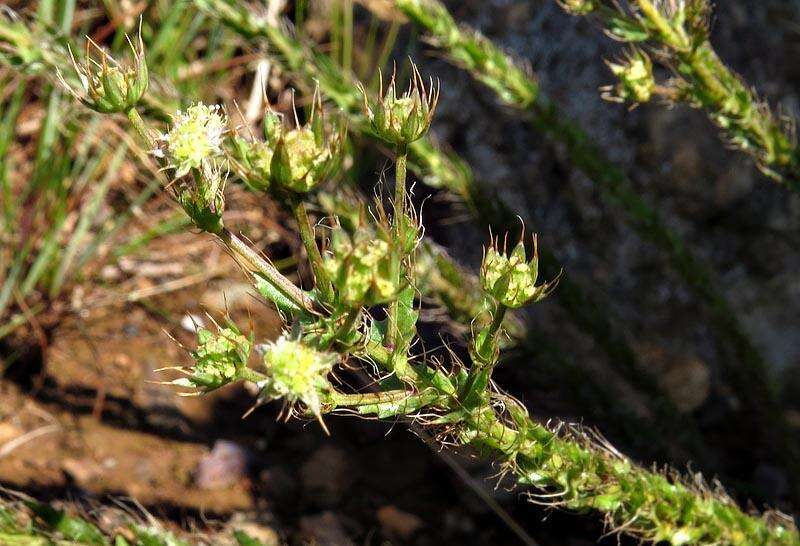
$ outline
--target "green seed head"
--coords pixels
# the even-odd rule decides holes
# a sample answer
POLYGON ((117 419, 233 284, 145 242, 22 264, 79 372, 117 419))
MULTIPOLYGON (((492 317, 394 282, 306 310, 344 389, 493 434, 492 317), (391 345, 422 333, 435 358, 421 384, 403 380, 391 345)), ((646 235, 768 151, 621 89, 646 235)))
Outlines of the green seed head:
POLYGON ((207 392, 217 389, 238 379, 241 370, 246 367, 252 347, 252 341, 246 337, 233 325, 229 324, 226 328, 219 328, 216 334, 209 330, 202 328, 197 331, 197 349, 191 353, 195 363, 191 369, 178 369, 187 376, 171 382, 171 384, 195 389, 201 392, 207 392))
POLYGON ((650 101, 656 85, 653 73, 652 59, 644 52, 635 48, 626 57, 618 62, 611 62, 607 63, 612 72, 619 80, 619 84, 605 89, 604 97, 610 100, 621 102, 643 103, 650 101))
POLYGON ((395 76, 393 75, 388 86, 384 91, 381 78, 381 96, 376 100, 371 99, 363 86, 360 87, 364 102, 363 110, 369 120, 376 135, 387 142, 396 146, 405 146, 421 138, 429 129, 439 97, 439 88, 430 81, 427 88, 416 66, 412 63, 412 78, 407 91, 398 97, 395 76))
POLYGON ((347 235, 334 233, 332 241, 332 253, 326 257, 325 265, 337 289, 340 301, 349 306, 356 307, 360 305, 371 306, 388 302, 395 298, 398 292, 395 276, 391 274, 392 264, 399 260, 393 247, 385 240, 364 234, 363 236, 356 235, 357 241, 352 241, 347 235))
POLYGON ((313 132, 306 127, 285 131, 278 141, 272 161, 272 171, 276 181, 285 188, 297 193, 306 193, 323 181, 333 169, 338 153, 338 146, 329 146, 327 142, 318 142, 313 132))
POLYGON ((185 176, 191 169, 199 169, 204 162, 218 158, 222 155, 222 148, 223 136, 226 130, 227 120, 219 105, 213 105, 209 106, 202 103, 192 104, 186 111, 177 111, 172 129, 160 139, 166 144, 155 153, 167 158, 171 167, 175 168, 175 177, 185 176))
POLYGON ((144 54, 143 42, 140 35, 137 48, 129 41, 133 57, 133 65, 123 66, 111 57, 89 38, 87 42, 84 66, 79 65, 73 57, 72 62, 83 88, 83 93, 78 93, 67 85, 69 91, 88 107, 102 113, 125 112, 136 106, 146 91, 149 83, 149 76, 144 54), (92 58, 93 54, 99 58, 99 62, 92 58))
POLYGON ((265 120, 265 132, 268 142, 274 142, 274 153, 271 164, 271 171, 274 181, 284 188, 296 193, 307 193, 331 175, 339 165, 341 152, 345 136, 344 126, 340 124, 326 125, 324 120, 321 99, 317 91, 314 100, 314 106, 308 122, 305 126, 298 126, 293 129, 283 129, 273 116, 265 120))
POLYGON ((302 402, 314 415, 319 415, 321 408, 320 392, 331 389, 327 378, 338 358, 336 354, 319 352, 298 341, 293 341, 284 336, 266 347, 264 354, 264 363, 268 377, 262 394, 269 399, 283 398, 291 403, 302 402))
POLYGON ((509 256, 504 249, 500 252, 497 241, 485 251, 480 274, 481 284, 485 292, 494 298, 501 304, 510 308, 518 308, 528 303, 534 303, 546 297, 555 288, 558 278, 542 285, 536 285, 538 277, 538 253, 537 240, 534 235, 533 241, 534 251, 532 259, 527 261, 524 243, 520 240, 509 256))

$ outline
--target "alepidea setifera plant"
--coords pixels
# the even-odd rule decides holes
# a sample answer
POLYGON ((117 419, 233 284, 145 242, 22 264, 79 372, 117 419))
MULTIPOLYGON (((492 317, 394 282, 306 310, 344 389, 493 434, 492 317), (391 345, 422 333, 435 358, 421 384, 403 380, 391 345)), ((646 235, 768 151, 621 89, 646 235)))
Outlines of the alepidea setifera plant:
MULTIPOLYGON (((200 393, 238 381, 255 383, 261 401, 283 399, 290 415, 315 417, 322 422, 325 414, 346 413, 413 420, 433 433, 442 442, 469 445, 494 458, 505 473, 512 473, 521 485, 532 486, 532 500, 573 510, 599 512, 616 532, 670 545, 799 545, 800 539, 790 520, 781 516, 760 517, 742 512, 728 496, 699 484, 638 467, 596 436, 573 426, 537 423, 519 401, 501 391, 492 381, 492 373, 499 363, 504 310, 539 301, 555 288, 554 281, 540 282, 535 241, 529 253, 519 244, 510 253, 495 242, 486 251, 481 270, 481 286, 494 320, 476 327, 466 341, 470 363, 460 361, 452 352, 447 362, 432 360, 418 345, 416 326, 419 315, 414 259, 422 226, 405 190, 405 169, 396 167, 395 196, 387 213, 379 196, 371 210, 379 227, 361 235, 357 224, 346 234, 331 220, 330 249, 318 238, 302 204, 331 175, 341 148, 341 132, 326 125, 318 98, 308 124, 287 129, 273 114, 267 113, 265 145, 242 142, 235 150, 271 149, 271 160, 262 155, 259 169, 237 168, 240 177, 269 177, 247 182, 287 204, 295 214, 314 275, 314 287, 303 291, 225 226, 222 192, 228 159, 218 147, 220 109, 194 104, 188 124, 180 113, 169 131, 159 138, 132 106, 126 112, 136 130, 162 161, 171 191, 198 228, 215 236, 253 272, 255 287, 281 311, 286 326, 281 336, 254 349, 255 340, 232 324, 199 332, 194 366, 185 370, 177 384, 200 393), (373 376, 372 389, 355 393, 336 377, 346 371, 373 376), (195 143, 189 150, 174 144, 178 142, 195 143)), ((376 126, 390 136, 400 159, 411 140, 427 132, 438 91, 424 85, 415 68, 411 86, 405 96, 384 92, 382 107, 397 116, 388 125, 367 100, 367 114, 376 126), (414 130, 404 130, 411 117, 425 111, 414 130)), ((224 130, 222 139, 243 138, 224 130)))

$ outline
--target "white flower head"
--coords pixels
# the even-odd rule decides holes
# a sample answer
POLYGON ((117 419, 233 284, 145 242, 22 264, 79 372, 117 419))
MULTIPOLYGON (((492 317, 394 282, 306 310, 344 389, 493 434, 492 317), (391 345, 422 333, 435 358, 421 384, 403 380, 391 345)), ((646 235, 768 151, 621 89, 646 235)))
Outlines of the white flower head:
POLYGON ((336 354, 318 351, 298 341, 282 336, 277 341, 267 344, 264 351, 264 364, 269 378, 266 382, 262 396, 268 399, 284 398, 291 403, 299 401, 306 405, 309 411, 319 418, 321 409, 320 391, 329 389, 330 385, 327 378, 338 358, 336 354))
POLYGON ((172 129, 161 138, 165 143, 164 149, 158 151, 167 157, 171 167, 175 168, 177 177, 183 176, 191 170, 200 168, 204 161, 221 156, 223 152, 222 147, 223 139, 227 126, 226 116, 219 105, 206 105, 202 103, 197 103, 192 105, 184 111, 177 111, 172 129))

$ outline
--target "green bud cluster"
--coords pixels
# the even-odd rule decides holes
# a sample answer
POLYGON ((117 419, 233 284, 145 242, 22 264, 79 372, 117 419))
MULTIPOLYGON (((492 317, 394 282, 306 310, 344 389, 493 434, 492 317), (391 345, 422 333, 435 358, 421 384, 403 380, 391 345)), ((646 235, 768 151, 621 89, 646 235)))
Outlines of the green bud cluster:
POLYGON ((231 139, 231 164, 236 173, 248 186, 257 191, 268 192, 271 186, 271 165, 274 154, 274 147, 267 142, 256 140, 249 140, 237 135, 231 139))
POLYGON ((148 68, 145 60, 143 43, 140 35, 137 48, 129 41, 133 57, 133 64, 128 66, 121 65, 104 51, 91 39, 87 40, 85 60, 81 67, 72 57, 73 66, 83 87, 83 93, 78 93, 62 80, 71 93, 89 108, 102 113, 113 113, 126 112, 136 106, 148 88, 149 80, 148 68), (99 62, 92 58, 93 51, 99 55, 99 62))
POLYGON ((522 240, 515 246, 510 255, 506 253, 505 244, 503 250, 499 250, 499 240, 495 241, 484 253, 480 274, 480 279, 483 290, 499 303, 508 308, 518 308, 530 303, 538 302, 548 296, 556 287, 558 279, 540 285, 536 284, 538 277, 538 246, 537 239, 534 235, 533 242, 534 252, 530 261, 527 260, 525 246, 522 240))
POLYGON ((367 231, 360 230, 351 236, 341 231, 335 231, 332 236, 331 251, 325 258, 325 266, 336 288, 340 302, 349 307, 372 306, 392 301, 397 295, 400 288, 393 273, 395 264, 401 259, 396 248, 386 237, 375 237, 367 231))
POLYGON ((373 99, 363 86, 359 86, 362 93, 364 113, 370 122, 372 129, 378 137, 395 146, 407 146, 423 137, 429 129, 439 97, 439 89, 431 79, 427 88, 417 67, 411 63, 412 75, 407 91, 398 97, 396 78, 394 74, 385 90, 382 77, 380 81, 381 92, 379 97, 373 99))
POLYGON ((338 163, 338 156, 341 145, 341 138, 328 139, 323 133, 315 131, 307 127, 299 127, 284 132, 278 140, 274 153, 272 164, 272 173, 275 181, 283 187, 295 193, 307 193, 324 180, 334 169, 338 163))
POLYGON ((619 84, 604 88, 603 97, 614 102, 621 102, 642 103, 647 102, 651 99, 656 85, 653 74, 653 66, 650 57, 643 51, 639 49, 634 49, 622 60, 615 62, 607 62, 608 67, 619 80, 619 84))
POLYGON ((190 368, 176 368, 187 376, 170 382, 174 385, 196 389, 200 392, 208 392, 219 388, 239 379, 247 364, 252 347, 252 340, 245 336, 232 323, 223 328, 218 328, 217 334, 203 327, 197 330, 197 348, 190 354, 196 363, 190 368))
POLYGON ((233 138, 232 161, 238 174, 251 187, 266 192, 275 187, 300 195, 307 193, 331 176, 339 166, 346 133, 343 124, 336 122, 330 125, 326 124, 320 94, 315 92, 313 109, 306 125, 300 125, 296 118, 295 128, 288 128, 283 124, 279 115, 268 109, 263 120, 265 141, 250 139, 237 135, 233 138))

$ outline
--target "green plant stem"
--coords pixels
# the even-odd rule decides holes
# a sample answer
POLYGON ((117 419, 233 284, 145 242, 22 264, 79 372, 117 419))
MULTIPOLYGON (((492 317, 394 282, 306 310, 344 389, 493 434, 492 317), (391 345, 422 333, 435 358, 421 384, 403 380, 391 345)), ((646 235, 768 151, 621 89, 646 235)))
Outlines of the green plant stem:
POLYGON ((405 203, 407 198, 406 191, 408 148, 404 145, 400 145, 396 151, 395 178, 394 207, 394 226, 396 236, 401 237, 405 221, 405 203))
POLYGON ((300 308, 309 313, 317 314, 313 301, 299 288, 281 273, 269 262, 262 257, 247 244, 234 234, 227 228, 223 228, 218 237, 228 249, 243 259, 248 264, 261 274, 278 290, 300 308))
POLYGON ((493 412, 485 411, 476 414, 468 423, 474 433, 466 434, 464 440, 476 446, 484 446, 507 461, 507 468, 516 475, 520 483, 536 485, 549 493, 540 497, 532 496, 533 501, 581 512, 588 510, 601 512, 612 531, 661 544, 705 546, 794 546, 800 543, 800 537, 791 526, 772 526, 763 519, 755 519, 739 510, 728 498, 716 496, 702 485, 689 486, 661 474, 645 470, 611 450, 605 450, 587 437, 572 433, 560 435, 519 415, 516 424, 505 423, 493 412))
POLYGON ((154 137, 148 126, 139 113, 136 108, 130 108, 126 114, 130 122, 140 137, 146 144, 149 150, 154 150, 156 147, 156 142, 154 137))
POLYGON ((332 403, 337 407, 354 407, 368 405, 390 403, 403 401, 414 393, 400 389, 371 393, 365 393, 349 394, 336 391, 330 391, 329 395, 332 403))
MULTIPOLYGON (((406 220, 405 212, 406 192, 407 163, 408 151, 406 145, 398 145, 396 152, 395 180, 393 227, 396 242, 404 239, 406 220)), ((394 349, 399 341, 399 332, 398 319, 400 302, 397 298, 390 303, 388 318, 388 329, 387 344, 394 349)), ((396 270, 394 279, 395 285, 399 287, 402 281, 403 257, 398 257, 399 262, 394 265, 396 270)))
POLYGON ((339 325, 334 334, 332 341, 339 340, 344 336, 351 332, 361 316, 362 310, 361 308, 357 308, 348 310, 345 315, 345 320, 339 325))
POLYGON ((249 367, 244 367, 238 371, 238 378, 243 381, 254 383, 259 383, 268 379, 268 376, 249 367))
POLYGON ((299 232, 311 265, 315 280, 315 286, 319 289, 320 295, 323 301, 328 304, 333 303, 334 297, 333 286, 330 277, 325 269, 322 256, 318 247, 312 225, 308 216, 305 204, 301 196, 292 194, 288 199, 293 214, 296 220, 299 232))
POLYGON ((498 303, 491 323, 489 327, 490 335, 494 340, 501 331, 505 316, 508 309, 504 304, 498 303))

